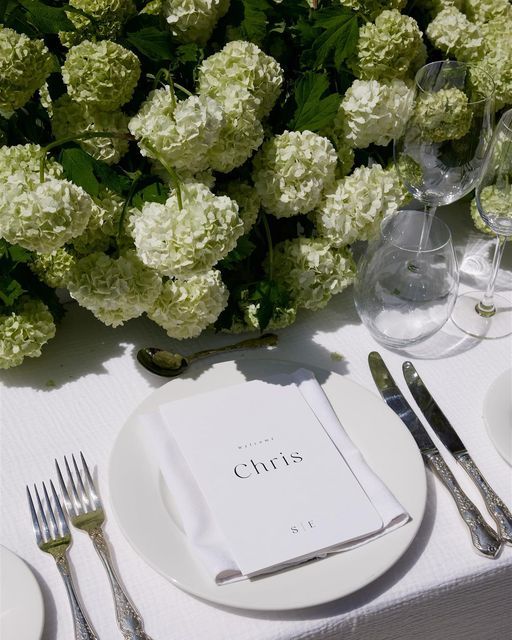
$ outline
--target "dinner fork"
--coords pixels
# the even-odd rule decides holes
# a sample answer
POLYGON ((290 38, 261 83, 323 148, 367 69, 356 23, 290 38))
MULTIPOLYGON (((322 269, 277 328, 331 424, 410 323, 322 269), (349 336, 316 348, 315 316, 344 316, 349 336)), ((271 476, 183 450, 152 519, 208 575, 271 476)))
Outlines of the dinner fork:
POLYGON ((28 485, 26 489, 33 526, 37 544, 41 550, 48 553, 54 557, 59 571, 64 581, 73 615, 75 640, 97 640, 97 636, 93 630, 92 626, 84 612, 78 598, 73 582, 67 557, 67 550, 71 543, 71 535, 58 497, 52 481, 50 481, 51 490, 55 506, 56 514, 54 512, 46 486, 42 483, 47 513, 50 520, 50 526, 37 488, 34 484, 34 491, 38 509, 36 510, 28 485))
POLYGON ((142 618, 121 585, 112 561, 111 555, 102 528, 105 518, 104 510, 83 454, 80 453, 83 471, 81 474, 73 454, 72 459, 76 482, 66 457, 64 458, 70 489, 69 493, 57 460, 55 460, 56 469, 69 519, 74 526, 84 531, 90 536, 95 548, 103 563, 110 581, 114 600, 117 622, 123 636, 126 640, 152 640, 144 631, 142 618))

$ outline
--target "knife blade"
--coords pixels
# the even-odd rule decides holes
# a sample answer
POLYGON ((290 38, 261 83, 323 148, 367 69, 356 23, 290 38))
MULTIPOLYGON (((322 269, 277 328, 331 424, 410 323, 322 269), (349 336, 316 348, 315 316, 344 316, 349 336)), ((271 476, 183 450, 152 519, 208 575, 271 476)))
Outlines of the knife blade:
POLYGON ((500 550, 502 544, 495 532, 486 522, 477 508, 464 492, 451 472, 425 428, 399 389, 379 353, 374 351, 369 354, 368 359, 370 370, 376 385, 381 395, 387 404, 403 421, 415 440, 425 461, 445 486, 454 500, 459 512, 469 531, 474 548, 484 556, 492 558, 496 557, 500 550))
POLYGON ((443 444, 465 470, 476 485, 481 493, 488 511, 496 523, 500 537, 505 543, 512 544, 512 513, 488 483, 473 460, 466 447, 432 396, 413 365, 410 361, 406 361, 402 366, 404 377, 412 395, 428 422, 443 444))

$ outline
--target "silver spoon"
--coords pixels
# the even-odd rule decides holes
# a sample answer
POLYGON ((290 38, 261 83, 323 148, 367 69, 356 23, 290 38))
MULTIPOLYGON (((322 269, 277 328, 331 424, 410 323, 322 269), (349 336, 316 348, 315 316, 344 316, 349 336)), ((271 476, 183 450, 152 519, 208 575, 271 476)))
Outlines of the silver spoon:
POLYGON ((137 359, 141 365, 154 374, 166 377, 174 377, 179 375, 187 369, 193 361, 219 353, 242 349, 255 348, 263 346, 276 346, 279 337, 275 334, 267 333, 256 338, 244 340, 233 344, 201 351, 185 356, 154 347, 148 347, 140 349, 137 353, 137 359))

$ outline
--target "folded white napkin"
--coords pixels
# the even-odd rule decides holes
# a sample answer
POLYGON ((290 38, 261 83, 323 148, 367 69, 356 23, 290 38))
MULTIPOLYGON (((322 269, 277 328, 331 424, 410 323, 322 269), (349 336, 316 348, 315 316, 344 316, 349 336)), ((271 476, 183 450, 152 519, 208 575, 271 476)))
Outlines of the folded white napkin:
MULTIPOLYGON (((219 584, 244 579, 212 512, 197 484, 188 465, 174 439, 170 427, 159 411, 142 415, 138 419, 141 438, 149 456, 156 460, 167 486, 172 494, 181 517, 186 535, 195 555, 200 559, 214 580, 219 584)), ((269 381, 279 384, 295 384, 298 389, 341 454, 381 518, 383 525, 378 531, 366 536, 337 545, 321 555, 347 550, 361 545, 399 527, 409 520, 408 514, 381 480, 369 467, 360 452, 345 432, 319 383, 311 371, 300 369, 293 373, 273 376, 269 381)), ((272 567, 271 573, 304 560, 299 559, 272 567)))

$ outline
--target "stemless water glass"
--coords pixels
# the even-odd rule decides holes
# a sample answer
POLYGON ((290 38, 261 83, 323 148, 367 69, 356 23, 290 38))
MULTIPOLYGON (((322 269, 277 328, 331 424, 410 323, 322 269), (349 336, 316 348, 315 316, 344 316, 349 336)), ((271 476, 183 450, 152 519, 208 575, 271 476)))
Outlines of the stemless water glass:
POLYGON ((476 190, 476 202, 479 213, 483 221, 496 235, 495 248, 490 277, 485 291, 472 291, 460 296, 457 301, 453 313, 452 318, 456 325, 470 335, 481 338, 500 338, 512 333, 512 302, 494 292, 495 284, 506 240, 512 237, 512 108, 504 113, 496 129, 483 171, 482 179, 476 190))
MULTIPOLYGON (((467 194, 475 187, 480 177, 486 151, 492 135, 494 115, 494 85, 491 77, 474 65, 456 61, 446 60, 427 64, 416 73, 413 102, 403 133, 394 143, 394 155, 396 167, 402 181, 410 193, 425 206, 425 211, 433 215, 438 206, 450 204, 467 194)), ((428 237, 428 225, 423 236, 428 237)), ((426 217, 426 223, 433 218, 426 217)))
POLYGON ((402 210, 382 223, 380 235, 369 243, 366 252, 359 261, 354 289, 354 297, 357 310, 363 323, 378 342, 394 348, 405 347, 430 337, 442 327, 450 316, 457 296, 458 272, 450 231, 443 221, 423 212, 402 210), (426 214, 429 218, 430 233, 427 239, 421 238, 426 214), (418 264, 423 264, 422 268, 418 269, 418 264))

